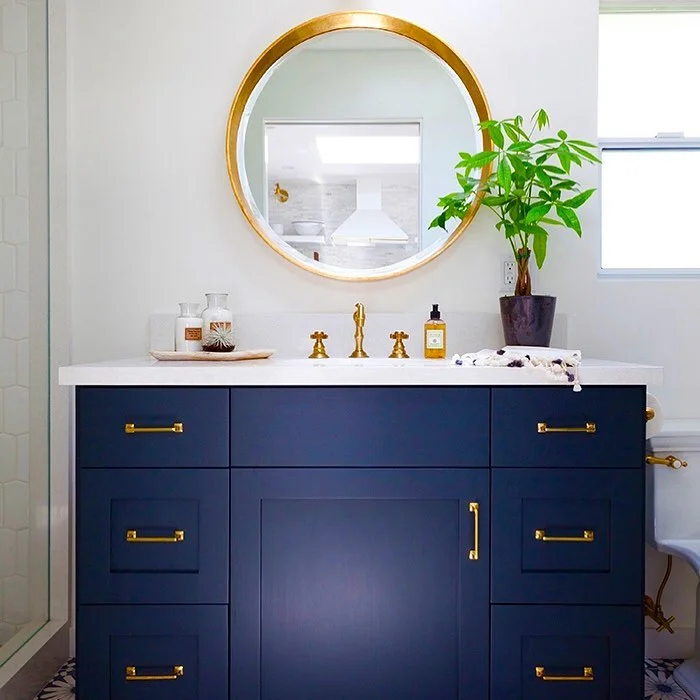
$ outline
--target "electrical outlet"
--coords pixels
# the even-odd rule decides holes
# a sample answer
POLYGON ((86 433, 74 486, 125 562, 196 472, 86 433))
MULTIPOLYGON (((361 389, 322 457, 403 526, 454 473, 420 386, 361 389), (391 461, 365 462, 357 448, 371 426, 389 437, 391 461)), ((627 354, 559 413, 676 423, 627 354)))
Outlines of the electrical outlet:
POLYGON ((516 263, 510 259, 503 259, 501 267, 501 283, 502 291, 507 292, 512 292, 515 288, 517 269, 516 263))

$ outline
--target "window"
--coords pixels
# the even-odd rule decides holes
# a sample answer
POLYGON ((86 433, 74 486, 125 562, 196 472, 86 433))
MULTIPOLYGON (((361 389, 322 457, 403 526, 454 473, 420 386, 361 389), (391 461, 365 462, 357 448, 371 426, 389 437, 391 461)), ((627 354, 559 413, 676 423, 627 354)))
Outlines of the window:
POLYGON ((639 271, 654 274, 700 274, 700 219, 695 210, 700 200, 697 176, 700 166, 700 91, 697 87, 700 64, 697 42, 700 35, 700 1, 696 12, 618 12, 600 15, 599 91, 599 134, 603 160, 601 185, 602 213, 601 269, 605 272, 639 271))

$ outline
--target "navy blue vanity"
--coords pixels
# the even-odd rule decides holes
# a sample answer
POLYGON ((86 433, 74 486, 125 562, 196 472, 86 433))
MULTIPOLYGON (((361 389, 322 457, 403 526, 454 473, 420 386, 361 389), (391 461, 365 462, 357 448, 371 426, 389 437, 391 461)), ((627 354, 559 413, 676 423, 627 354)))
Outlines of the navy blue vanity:
POLYGON ((552 384, 545 386, 78 386, 77 391, 77 624, 78 690, 80 700, 488 700, 542 699, 635 700, 643 695, 643 510, 645 386, 585 386, 581 393, 552 384))

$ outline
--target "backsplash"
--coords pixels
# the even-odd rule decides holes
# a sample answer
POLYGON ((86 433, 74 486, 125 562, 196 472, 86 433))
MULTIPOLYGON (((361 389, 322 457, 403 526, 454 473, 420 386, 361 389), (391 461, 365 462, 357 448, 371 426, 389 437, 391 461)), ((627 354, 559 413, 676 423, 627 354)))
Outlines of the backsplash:
MULTIPOLYGON (((238 349, 268 348, 276 350, 276 357, 285 358, 308 357, 314 343, 308 336, 316 330, 323 330, 330 336, 324 342, 330 357, 347 357, 354 349, 354 325, 352 317, 353 308, 345 314, 282 313, 278 314, 234 314, 233 327, 238 349)), ((388 335, 397 330, 403 330, 410 335, 405 343, 409 356, 416 359, 423 356, 423 327, 431 306, 427 304, 425 313, 374 313, 368 308, 366 314, 364 347, 370 357, 389 357, 393 344, 388 335)), ((443 308, 443 317, 447 324, 447 356, 457 353, 461 354, 485 348, 500 348, 504 343, 500 315, 495 313, 465 312, 452 313, 443 308)), ((173 334, 175 314, 159 314, 150 316, 149 348, 155 350, 174 350, 173 334)), ((565 347, 567 335, 567 316, 558 314, 555 319, 552 341, 552 347, 565 347)))

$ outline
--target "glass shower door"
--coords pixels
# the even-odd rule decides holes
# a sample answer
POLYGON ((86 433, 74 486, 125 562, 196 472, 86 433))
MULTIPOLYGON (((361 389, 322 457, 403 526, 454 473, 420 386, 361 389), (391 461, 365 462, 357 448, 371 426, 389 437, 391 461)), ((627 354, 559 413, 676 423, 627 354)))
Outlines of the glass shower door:
POLYGON ((49 486, 49 419, 48 248, 47 47, 47 2, 30 0, 5 0, 0 6, 0 111, 0 395, 0 666, 48 620, 49 486))

